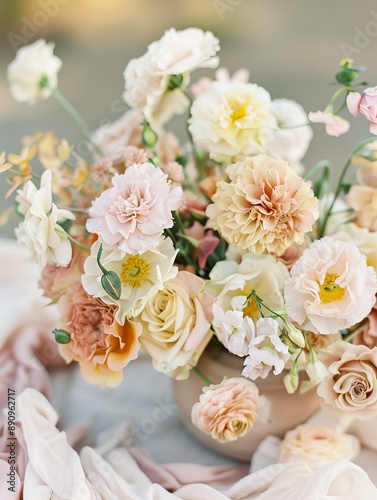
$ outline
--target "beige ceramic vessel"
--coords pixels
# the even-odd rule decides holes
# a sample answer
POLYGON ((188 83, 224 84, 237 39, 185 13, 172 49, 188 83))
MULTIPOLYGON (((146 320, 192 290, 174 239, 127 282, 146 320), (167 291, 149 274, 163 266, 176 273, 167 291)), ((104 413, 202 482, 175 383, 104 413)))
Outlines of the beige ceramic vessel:
MULTIPOLYGON (((176 401, 180 411, 184 424, 199 441, 220 454, 243 461, 249 461, 252 454, 263 439, 269 435, 283 437, 285 433, 303 422, 319 408, 319 399, 314 389, 303 395, 296 393, 291 395, 286 392, 283 383, 284 372, 276 377, 272 375, 263 380, 261 379, 257 381, 260 393, 269 399, 271 407, 270 417, 267 422, 256 422, 252 430, 236 441, 228 443, 219 443, 193 426, 191 422, 191 408, 199 399, 204 383, 194 372, 186 381, 173 381, 173 387, 176 401)), ((215 353, 213 349, 207 349, 202 355, 198 364, 198 369, 214 383, 220 383, 224 376, 239 377, 242 370, 242 359, 223 350, 215 353)))

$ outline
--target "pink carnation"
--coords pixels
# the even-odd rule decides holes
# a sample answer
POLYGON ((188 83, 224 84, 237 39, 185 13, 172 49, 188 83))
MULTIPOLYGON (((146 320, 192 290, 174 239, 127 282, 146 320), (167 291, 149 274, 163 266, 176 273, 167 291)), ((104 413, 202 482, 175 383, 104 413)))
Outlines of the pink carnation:
POLYGON ((178 186, 170 186, 167 179, 167 175, 150 163, 145 163, 131 166, 123 174, 115 175, 112 181, 114 187, 107 189, 95 200, 89 211, 89 218, 87 222, 87 230, 92 233, 98 234, 100 242, 111 248, 115 247, 129 254, 135 254, 141 251, 145 251, 157 246, 164 229, 174 226, 171 211, 179 208, 182 196, 182 189, 178 186))

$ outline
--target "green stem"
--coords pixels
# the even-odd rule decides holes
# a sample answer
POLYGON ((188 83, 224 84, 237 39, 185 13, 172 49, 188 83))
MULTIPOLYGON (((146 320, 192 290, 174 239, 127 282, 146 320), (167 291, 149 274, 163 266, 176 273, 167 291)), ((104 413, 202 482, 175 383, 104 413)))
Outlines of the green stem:
POLYGON ((178 227, 181 231, 184 236, 185 234, 185 228, 182 222, 180 215, 178 211, 175 211, 173 212, 174 218, 178 227))
POLYGON ((89 128, 85 121, 75 107, 67 100, 63 94, 61 94, 59 90, 48 87, 50 90, 52 95, 56 100, 67 112, 77 124, 80 128, 83 134, 90 142, 91 138, 91 135, 89 131, 89 128))
POLYGON ((194 367, 193 366, 192 371, 208 385, 212 385, 212 383, 198 368, 194 367))
POLYGON ((323 237, 326 227, 328 220, 331 214, 336 201, 342 189, 343 181, 345 177, 349 167, 351 164, 353 156, 362 149, 368 144, 375 141, 375 137, 373 137, 360 142, 352 151, 345 165, 344 166, 340 176, 336 190, 334 194, 334 197, 325 215, 321 226, 318 235, 319 239, 323 237))
POLYGON ((90 252, 91 248, 79 242, 75 239, 67 232, 65 232, 69 240, 70 241, 78 247, 90 252))

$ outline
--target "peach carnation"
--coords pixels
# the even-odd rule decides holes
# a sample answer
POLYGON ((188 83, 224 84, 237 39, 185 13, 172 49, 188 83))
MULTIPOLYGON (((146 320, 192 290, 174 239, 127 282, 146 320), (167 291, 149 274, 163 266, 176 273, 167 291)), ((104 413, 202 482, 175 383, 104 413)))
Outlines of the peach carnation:
POLYGON ((356 213, 360 225, 367 228, 372 231, 377 231, 377 187, 366 185, 353 185, 350 190, 347 196, 347 201, 350 206, 356 213))
POLYGON ((62 318, 61 328, 65 329, 72 337, 68 344, 60 345, 60 352, 68 364, 73 360, 79 362, 82 373, 85 379, 90 383, 113 387, 117 386, 122 382, 123 376, 122 371, 129 362, 137 358, 140 346, 138 339, 142 331, 141 325, 127 320, 121 325, 114 321, 115 307, 103 303, 100 299, 94 298, 86 293, 80 282, 76 282, 59 301, 58 305, 62 318))
POLYGON ((223 442, 228 442, 233 441, 246 434, 253 426, 257 418, 257 411, 259 399, 259 394, 258 389, 254 383, 242 377, 225 379, 219 385, 212 385, 204 387, 198 402, 194 404, 191 415, 192 423, 199 429, 205 433, 209 434, 218 441, 223 442))
POLYGON ((311 230, 318 216, 318 203, 309 184, 301 179, 286 162, 263 155, 250 157, 241 162, 232 164, 227 169, 227 173, 230 179, 230 184, 224 181, 217 183, 217 191, 213 198, 214 204, 208 206, 207 211, 210 226, 218 230, 227 242, 243 249, 258 254, 265 252, 280 255, 294 243, 303 244, 305 234, 311 230))
POLYGON ((287 314, 303 328, 314 333, 330 334, 353 326, 367 316, 375 302, 375 294, 377 290, 377 281, 376 274, 373 268, 367 266, 366 259, 352 243, 337 241, 327 237, 313 242, 291 269, 291 277, 285 282, 285 297, 287 314))

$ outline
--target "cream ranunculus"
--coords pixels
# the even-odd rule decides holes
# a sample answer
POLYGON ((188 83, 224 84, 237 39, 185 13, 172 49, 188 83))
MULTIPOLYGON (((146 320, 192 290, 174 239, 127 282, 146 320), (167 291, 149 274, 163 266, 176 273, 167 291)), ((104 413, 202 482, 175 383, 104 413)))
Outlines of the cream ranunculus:
POLYGON ((20 203, 21 213, 25 218, 16 229, 16 235, 19 243, 27 248, 30 256, 30 260, 38 262, 40 269, 43 270, 49 262, 64 267, 69 265, 72 257, 72 249, 71 244, 66 233, 59 224, 65 220, 74 220, 75 216, 68 210, 64 209, 58 209, 56 205, 52 202, 52 172, 46 169, 41 178, 40 190, 29 180, 22 190, 17 191, 16 201, 20 203))
MULTIPOLYGON (((206 290, 216 299, 213 308, 214 317, 213 327, 218 338, 227 348, 231 352, 240 356, 246 356, 248 352, 248 346, 251 340, 255 335, 255 325, 260 316, 258 309, 252 298, 247 301, 248 296, 253 289, 269 308, 274 309, 281 307, 284 302, 282 293, 285 280, 289 278, 289 273, 283 264, 270 255, 257 256, 251 253, 243 255, 240 265, 232 261, 220 261, 215 265, 210 274, 210 279, 206 286, 206 290)), ((264 313, 269 314, 265 309, 264 313)))
POLYGON ((10 90, 15 100, 32 104, 39 99, 43 99, 48 98, 51 94, 51 89, 57 88, 58 79, 57 75, 62 65, 62 60, 53 54, 55 43, 47 43, 42 38, 32 44, 19 49, 14 60, 9 64, 7 72, 7 78, 10 86, 10 90))
POLYGON ((357 184, 352 186, 346 198, 348 203, 355 212, 357 216, 360 225, 367 228, 372 231, 377 231, 377 187, 361 184, 357 184))
POLYGON ((141 314, 137 319, 144 327, 140 340, 142 345, 152 358, 155 369, 178 379, 188 378, 190 369, 194 367, 213 334, 210 322, 212 318, 211 308, 213 300, 209 294, 202 291, 204 283, 202 279, 191 273, 181 270, 175 278, 164 283, 164 287, 148 300, 141 314))
POLYGON ((340 339, 328 347, 322 358, 327 365, 329 373, 321 382, 317 390, 318 394, 333 413, 339 417, 348 418, 370 419, 377 416, 377 347, 370 349, 363 345, 353 345, 340 339))
POLYGON ((285 297, 287 314, 303 328, 314 333, 329 334, 351 327, 366 317, 374 305, 377 288, 377 281, 376 274, 373 268, 367 266, 365 258, 353 244, 334 240, 328 237, 316 241, 308 248, 293 266, 291 270, 291 277, 285 282, 285 297))
POLYGON ((237 155, 251 155, 265 153, 273 135, 273 131, 276 127, 276 120, 271 111, 271 101, 270 94, 263 88, 255 84, 234 82, 213 82, 194 102, 191 109, 191 117, 189 121, 189 129, 193 137, 194 142, 208 151, 213 158, 233 157, 237 155))
POLYGON ((228 442, 233 441, 245 435, 253 427, 256 420, 259 400, 259 394, 258 389, 254 383, 242 377, 225 379, 219 384, 204 387, 198 402, 194 404, 191 415, 192 423, 203 432, 211 435, 213 439, 222 442, 228 442))
POLYGON ((345 460, 350 461, 357 457, 360 451, 360 444, 357 438, 351 435, 345 434, 337 430, 330 427, 317 425, 301 425, 296 428, 287 432, 283 440, 280 445, 279 456, 279 461, 283 463, 297 461, 302 461, 308 464, 313 470, 317 470, 328 463, 345 460))
POLYGON ((272 253, 279 256, 294 243, 303 244, 305 234, 311 231, 318 216, 318 201, 315 197, 309 183, 300 178, 286 162, 263 155, 259 155, 228 166, 226 171, 230 179, 229 183, 224 181, 218 182, 216 194, 212 198, 214 203, 208 206, 209 226, 217 229, 227 242, 246 250, 259 254, 265 252, 272 253))
POLYGON ((109 296, 101 285, 101 277, 103 273, 97 264, 97 256, 100 244, 97 240, 91 247, 91 254, 85 261, 82 282, 84 288, 88 294, 100 299, 106 304, 116 306, 115 320, 118 324, 123 325, 127 316, 134 317, 140 314, 149 299, 164 287, 164 282, 176 277, 178 269, 174 264, 177 253, 170 238, 161 239, 159 246, 135 255, 127 254, 123 252, 116 252, 104 249, 101 256, 101 264, 109 271, 114 271, 120 278, 122 286, 120 298, 116 300, 109 296))

